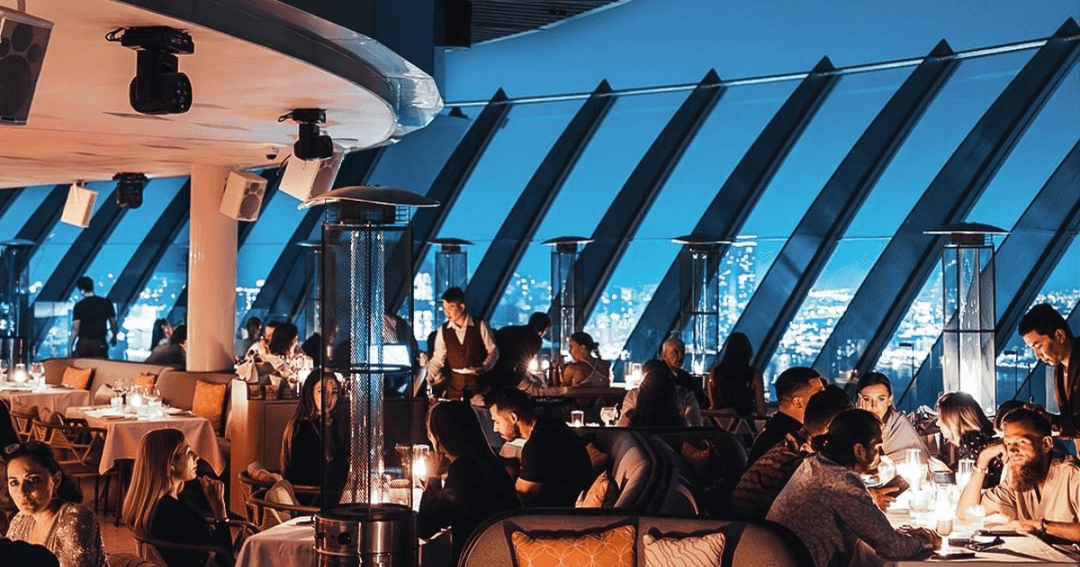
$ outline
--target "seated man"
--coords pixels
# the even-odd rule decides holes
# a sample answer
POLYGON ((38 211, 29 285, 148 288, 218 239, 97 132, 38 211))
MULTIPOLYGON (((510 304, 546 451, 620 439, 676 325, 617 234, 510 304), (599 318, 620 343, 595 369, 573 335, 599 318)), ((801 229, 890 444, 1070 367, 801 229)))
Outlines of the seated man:
POLYGON ((816 393, 824 389, 824 383, 819 373, 811 368, 805 367, 792 367, 781 373, 774 384, 779 401, 778 411, 769 419, 764 428, 755 440, 748 455, 748 465, 751 465, 767 451, 782 441, 786 435, 800 429, 808 400, 816 393))
POLYGON ((1054 446, 1050 422, 1037 412, 1027 409, 1015 409, 1002 418, 1003 442, 986 447, 980 454, 968 484, 963 490, 958 503, 958 513, 962 519, 968 506, 982 504, 987 514, 1002 513, 1013 521, 1007 527, 1027 532, 1034 532, 1080 543, 1080 467, 1071 457, 1059 458, 1052 450, 1054 446), (991 460, 1000 455, 1007 456, 1005 473, 1000 485, 983 491, 982 484, 991 460))
POLYGON ((835 386, 831 386, 812 396, 807 404, 802 428, 789 434, 750 466, 741 477, 732 495, 731 510, 735 517, 746 520, 759 520, 764 518, 772 503, 807 455, 813 454, 810 441, 813 437, 827 432, 829 424, 838 413, 854 406, 843 390, 835 386))
POLYGON ((708 407, 708 399, 704 391, 702 380, 689 374, 683 367, 686 349, 685 344, 682 340, 676 337, 670 337, 663 342, 661 349, 661 358, 667 365, 674 377, 676 385, 681 387, 693 393, 700 407, 708 407))
POLYGON ((527 393, 515 388, 505 388, 498 393, 490 409, 495 430, 508 442, 521 437, 526 440, 521 453, 520 469, 515 487, 525 507, 573 507, 579 494, 592 482, 592 468, 584 441, 563 422, 537 417, 527 393))

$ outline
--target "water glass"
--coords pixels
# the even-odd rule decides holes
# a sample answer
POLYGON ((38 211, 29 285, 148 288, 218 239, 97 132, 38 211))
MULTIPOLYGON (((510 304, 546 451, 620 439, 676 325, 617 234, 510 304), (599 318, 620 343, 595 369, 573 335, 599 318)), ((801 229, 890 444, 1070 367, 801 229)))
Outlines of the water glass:
POLYGON ((115 395, 110 398, 110 406, 115 410, 122 410, 124 401, 123 395, 115 395))
POLYGON ((965 522, 969 530, 973 532, 983 529, 986 515, 986 511, 984 505, 967 505, 962 510, 965 522))
POLYGON ((572 410, 570 413, 572 427, 584 427, 584 411, 580 410, 572 410))

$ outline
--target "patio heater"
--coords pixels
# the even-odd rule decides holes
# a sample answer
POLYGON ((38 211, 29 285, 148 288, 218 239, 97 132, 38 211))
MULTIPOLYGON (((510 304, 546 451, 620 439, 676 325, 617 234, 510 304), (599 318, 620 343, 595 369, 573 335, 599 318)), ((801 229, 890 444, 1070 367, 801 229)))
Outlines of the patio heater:
POLYGON ((412 248, 409 209, 434 206, 438 203, 401 189, 385 187, 353 187, 335 189, 304 202, 301 206, 327 205, 326 217, 322 229, 322 282, 321 305, 323 335, 334 354, 321 365, 322 374, 337 376, 343 393, 334 409, 322 404, 323 412, 333 412, 333 419, 347 423, 347 448, 348 472, 344 488, 331 486, 330 471, 324 476, 321 508, 315 518, 317 564, 321 567, 374 565, 416 567, 418 550, 413 479, 404 478, 412 459, 411 393, 414 353, 408 349, 412 306, 411 285, 397 306, 386 295, 387 281, 396 281, 406 274, 411 282, 412 248), (409 451, 394 451, 398 447, 410 447, 409 451))
POLYGON ((719 340, 719 281, 718 274, 721 240, 702 235, 686 235, 672 240, 685 246, 682 254, 680 279, 681 297, 680 327, 683 341, 690 356, 692 374, 699 377, 704 376, 709 365, 715 363, 719 340))
POLYGON ((575 236, 567 236, 546 240, 542 244, 552 246, 551 259, 551 289, 552 305, 550 314, 552 319, 550 359, 555 360, 569 353, 569 336, 580 330, 582 326, 580 296, 582 285, 582 271, 577 265, 581 245, 589 243, 591 239, 575 236))
POLYGON ((467 252, 463 247, 474 244, 466 239, 448 238, 437 238, 431 242, 440 246, 435 253, 434 289, 435 307, 433 320, 435 329, 446 321, 445 315, 439 307, 442 295, 448 288, 457 287, 465 291, 467 285, 468 273, 468 263, 467 252))
POLYGON ((28 307, 29 294, 27 277, 29 253, 36 243, 29 240, 15 239, 0 242, 2 249, 0 253, 0 358, 9 368, 13 368, 16 363, 29 363, 27 339, 29 332, 31 313, 28 307))
POLYGON ((942 252, 943 318, 943 391, 963 391, 971 395, 986 412, 991 413, 996 409, 995 298, 995 282, 992 235, 1007 234, 1003 229, 980 223, 956 223, 925 233, 947 236, 942 252))
POLYGON ((309 240, 299 242, 305 262, 305 274, 308 287, 304 305, 304 325, 300 338, 301 342, 306 337, 317 331, 322 332, 321 327, 322 259, 322 245, 320 241, 309 240))

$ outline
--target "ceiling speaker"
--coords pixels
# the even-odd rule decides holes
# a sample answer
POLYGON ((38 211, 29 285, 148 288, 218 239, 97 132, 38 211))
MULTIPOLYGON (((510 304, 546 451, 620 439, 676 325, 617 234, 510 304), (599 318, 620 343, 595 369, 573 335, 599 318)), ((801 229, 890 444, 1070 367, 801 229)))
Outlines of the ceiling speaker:
POLYGON ((251 173, 234 171, 229 174, 219 210, 223 214, 240 221, 254 221, 258 218, 267 184, 267 179, 251 173))
POLYGON ((0 8, 0 123, 23 125, 27 119, 34 92, 43 62, 53 23, 7 8, 0 8))
POLYGON ((332 188, 343 159, 344 153, 340 147, 335 146, 333 156, 324 160, 302 160, 292 156, 285 162, 284 169, 279 187, 284 192, 302 201, 306 201, 328 191, 332 188))
POLYGON ((88 226, 92 215, 98 192, 77 183, 71 185, 61 217, 62 222, 84 228, 88 226))

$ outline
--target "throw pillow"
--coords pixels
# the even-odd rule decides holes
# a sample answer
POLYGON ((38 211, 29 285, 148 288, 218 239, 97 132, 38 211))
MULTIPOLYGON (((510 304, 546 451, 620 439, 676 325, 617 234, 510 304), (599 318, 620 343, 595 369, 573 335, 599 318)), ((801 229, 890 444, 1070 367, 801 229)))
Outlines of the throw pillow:
POLYGON ((610 465, 611 459, 608 455, 602 452, 594 443, 590 442, 585 445, 589 456, 593 471, 598 472, 608 469, 610 465))
POLYGON ((135 377, 135 382, 136 386, 143 387, 153 387, 156 383, 157 375, 152 373, 147 372, 138 373, 135 377))
POLYGON ((208 419, 217 434, 220 435, 222 430, 227 384, 215 384, 198 380, 195 387, 192 404, 192 412, 196 415, 208 419))
POLYGON ((576 507, 581 508, 609 508, 613 507, 619 496, 619 487, 608 472, 604 471, 595 479, 590 488, 581 495, 576 503, 576 507))
POLYGON ((678 534, 661 534, 655 531, 651 531, 642 537, 644 556, 644 567, 681 567, 689 565, 720 565, 725 545, 725 537, 723 533, 692 534, 688 535, 678 534))
POLYGON ((74 389, 80 389, 84 390, 88 389, 91 378, 93 372, 93 368, 82 369, 69 366, 65 369, 62 380, 62 385, 74 389))
POLYGON ((518 531, 511 534, 513 550, 517 567, 633 567, 636 531, 633 525, 625 525, 597 533, 573 535, 548 535, 534 534, 518 531))

